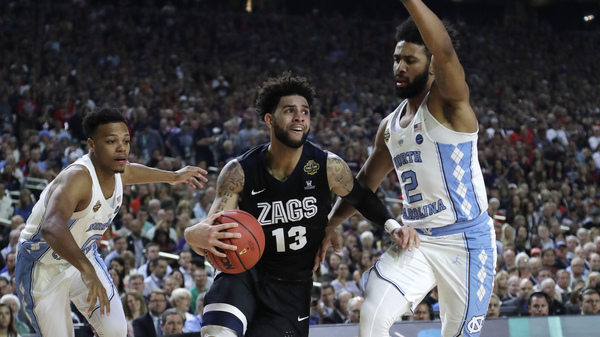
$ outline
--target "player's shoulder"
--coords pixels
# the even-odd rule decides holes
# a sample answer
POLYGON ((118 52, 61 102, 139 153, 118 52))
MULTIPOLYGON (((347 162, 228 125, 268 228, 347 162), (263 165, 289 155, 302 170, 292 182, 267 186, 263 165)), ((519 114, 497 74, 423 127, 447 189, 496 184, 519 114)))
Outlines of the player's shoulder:
POLYGON ((79 188, 90 186, 92 185, 92 181, 91 174, 87 167, 83 165, 74 164, 69 166, 59 173, 56 178, 56 183, 60 184, 77 186, 79 188))

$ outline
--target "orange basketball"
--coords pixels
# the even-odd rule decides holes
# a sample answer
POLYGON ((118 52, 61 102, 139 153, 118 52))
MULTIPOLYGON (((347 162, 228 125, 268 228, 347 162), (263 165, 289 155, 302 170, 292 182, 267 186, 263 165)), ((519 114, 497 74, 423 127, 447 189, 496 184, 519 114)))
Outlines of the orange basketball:
POLYGON ((205 255, 211 264, 220 271, 231 274, 235 274, 243 272, 252 268, 260 259, 264 251, 265 241, 264 233, 259 222, 250 214, 241 210, 235 209, 226 211, 214 221, 215 225, 226 223, 238 223, 238 227, 227 229, 227 232, 241 233, 241 238, 233 239, 222 239, 225 243, 237 246, 237 251, 227 250, 219 250, 225 253, 227 257, 217 257, 211 252, 207 251, 205 255))

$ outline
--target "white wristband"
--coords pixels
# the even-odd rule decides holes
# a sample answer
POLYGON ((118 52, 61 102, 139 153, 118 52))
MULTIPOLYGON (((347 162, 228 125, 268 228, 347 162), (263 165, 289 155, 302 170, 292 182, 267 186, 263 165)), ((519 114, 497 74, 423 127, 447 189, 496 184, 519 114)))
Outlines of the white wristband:
POLYGON ((402 227, 396 220, 390 218, 384 223, 384 227, 387 232, 391 235, 394 230, 402 227))

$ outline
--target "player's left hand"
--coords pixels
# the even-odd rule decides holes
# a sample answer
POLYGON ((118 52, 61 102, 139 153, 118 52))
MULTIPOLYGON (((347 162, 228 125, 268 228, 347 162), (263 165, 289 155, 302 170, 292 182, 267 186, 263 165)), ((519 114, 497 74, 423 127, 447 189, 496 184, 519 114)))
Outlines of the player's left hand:
POLYGON ((205 176, 208 172, 202 168, 190 166, 187 166, 175 172, 176 177, 176 181, 169 183, 172 185, 180 184, 181 183, 185 183, 193 188, 203 188, 203 184, 200 182, 206 182, 209 180, 205 176))
POLYGON ((327 226, 322 244, 317 253, 314 263, 313 271, 315 271, 319 268, 320 264, 324 263, 326 255, 328 249, 333 246, 334 250, 339 253, 341 252, 341 249, 337 234, 335 231, 335 227, 331 228, 330 226, 327 226))
POLYGON ((394 229, 392 233, 392 240, 399 246, 403 249, 407 247, 409 251, 412 251, 413 247, 418 248, 420 244, 420 239, 418 233, 414 228, 405 225, 400 228, 394 229))

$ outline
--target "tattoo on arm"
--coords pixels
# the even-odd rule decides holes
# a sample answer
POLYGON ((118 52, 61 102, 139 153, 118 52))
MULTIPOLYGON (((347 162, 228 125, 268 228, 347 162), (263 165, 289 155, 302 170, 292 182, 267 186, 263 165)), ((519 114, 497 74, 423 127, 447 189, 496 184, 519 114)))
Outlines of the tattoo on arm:
POLYGON ((218 212, 225 210, 230 199, 234 198, 235 194, 241 193, 244 185, 244 175, 240 164, 236 161, 232 161, 226 165, 217 180, 217 194, 216 199, 218 200, 218 204, 216 210, 218 212))
POLYGON ((335 185, 340 187, 348 193, 352 190, 353 182, 353 176, 351 171, 347 164, 339 157, 335 156, 336 157, 330 157, 327 162, 328 170, 328 174, 330 178, 332 178, 335 185))

